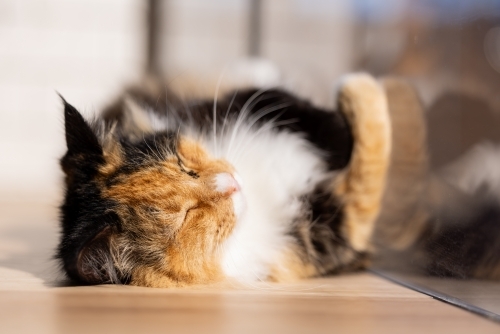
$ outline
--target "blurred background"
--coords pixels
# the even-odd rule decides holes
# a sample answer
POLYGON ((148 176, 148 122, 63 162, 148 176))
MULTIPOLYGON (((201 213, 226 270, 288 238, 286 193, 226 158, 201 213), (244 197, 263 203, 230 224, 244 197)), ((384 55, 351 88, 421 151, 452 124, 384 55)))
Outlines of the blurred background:
MULTIPOLYGON (((500 0, 124 0, 0 0, 0 211, 0 265, 27 272, 42 278, 50 276, 44 264, 50 258, 57 240, 57 205, 61 194, 62 176, 57 162, 65 149, 62 107, 57 91, 85 114, 92 114, 110 104, 125 86, 136 83, 148 73, 163 76, 171 84, 190 76, 202 80, 219 76, 225 67, 245 57, 257 57, 271 60, 281 69, 288 87, 321 106, 332 106, 335 83, 340 75, 354 71, 367 71, 377 76, 398 75, 410 80, 417 88, 426 111, 431 168, 440 171, 479 143, 486 141, 498 143, 500 135, 500 0), (37 260, 41 266, 32 266, 37 260)), ((11 277, 18 280, 19 272, 11 277)))
POLYGON ((187 75, 203 77, 218 76, 228 64, 244 57, 263 57, 276 63, 296 91, 319 104, 331 105, 334 83, 340 75, 351 71, 366 70, 376 75, 397 74, 413 80, 428 110, 437 109, 429 133, 433 166, 443 166, 485 136, 497 141, 497 111, 500 107, 500 6, 499 0, 335 0, 216 0, 212 1, 192 0, 0 0, 0 195, 11 200, 17 196, 57 196, 60 182, 57 160, 64 150, 61 104, 56 91, 85 113, 95 112, 111 101, 125 85, 137 82, 148 70, 174 81, 187 75))

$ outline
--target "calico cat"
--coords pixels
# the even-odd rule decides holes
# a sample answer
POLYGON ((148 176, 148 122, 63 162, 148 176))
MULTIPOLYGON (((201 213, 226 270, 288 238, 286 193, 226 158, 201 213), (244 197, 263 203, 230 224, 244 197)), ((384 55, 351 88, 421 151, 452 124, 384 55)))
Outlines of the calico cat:
POLYGON ((232 279, 242 282, 260 280, 284 281, 365 268, 371 250, 370 241, 382 202, 392 143, 390 120, 386 95, 380 83, 367 74, 354 74, 345 79, 340 86, 336 110, 322 109, 281 89, 247 89, 227 93, 223 98, 204 100, 183 100, 169 93, 155 94, 139 89, 133 89, 95 120, 88 121, 71 105, 63 100, 67 151, 60 163, 65 175, 65 197, 61 209, 62 233, 57 255, 67 276, 81 284, 122 283, 152 287, 170 287, 209 283, 232 279))
POLYGON ((86 121, 78 111, 64 100, 67 153, 61 160, 66 186, 65 200, 61 208, 62 234, 57 255, 67 276, 81 284, 124 283, 154 287, 170 287, 217 282, 229 279, 245 282, 259 280, 285 281, 365 268, 370 260, 379 268, 461 278, 500 278, 500 219, 498 178, 495 149, 483 149, 436 175, 429 168, 424 110, 414 89, 405 81, 392 78, 377 81, 364 73, 348 76, 339 87, 336 110, 320 108, 281 89, 246 89, 229 92, 221 99, 183 99, 156 86, 131 89, 93 121, 86 121))

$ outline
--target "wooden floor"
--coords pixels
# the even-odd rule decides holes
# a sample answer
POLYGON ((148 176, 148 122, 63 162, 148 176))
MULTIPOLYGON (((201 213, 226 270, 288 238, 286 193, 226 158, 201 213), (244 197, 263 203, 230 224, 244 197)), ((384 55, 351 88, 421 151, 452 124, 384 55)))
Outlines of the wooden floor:
POLYGON ((50 259, 57 240, 57 212, 51 199, 31 201, 27 199, 14 201, 8 197, 0 203, 0 333, 187 333, 191 332, 230 333, 457 333, 500 333, 500 326, 493 322, 392 283, 368 273, 364 273, 305 281, 287 285, 265 284, 235 287, 216 287, 176 290, 154 289, 120 286, 62 287, 56 264, 50 259))

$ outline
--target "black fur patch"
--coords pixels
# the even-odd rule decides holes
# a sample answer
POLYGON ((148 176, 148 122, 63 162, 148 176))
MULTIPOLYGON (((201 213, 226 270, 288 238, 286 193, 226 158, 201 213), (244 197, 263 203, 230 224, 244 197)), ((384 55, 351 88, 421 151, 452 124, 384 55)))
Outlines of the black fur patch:
MULTIPOLYGON (((256 96, 254 104, 249 107, 250 114, 256 114, 274 106, 282 105, 284 108, 263 115, 260 122, 264 123, 272 120, 278 124, 283 123, 277 127, 280 130, 285 130, 293 132, 299 132, 305 134, 307 140, 320 150, 326 153, 326 160, 330 169, 335 170, 346 167, 350 159, 353 146, 353 140, 350 128, 347 121, 342 113, 330 110, 324 110, 315 107, 307 101, 301 100, 286 92, 279 90, 270 90, 257 95, 258 90, 249 90, 236 94, 230 113, 237 113, 252 96, 256 96)), ((226 101, 233 98, 230 94, 226 101)))
MULTIPOLYGON (((249 116, 256 116, 260 114, 258 124, 262 124, 272 121, 276 123, 278 131, 302 132, 313 145, 326 154, 326 160, 331 170, 337 170, 346 167, 350 159, 353 146, 353 139, 349 125, 343 114, 336 111, 317 108, 308 102, 300 99, 284 91, 276 89, 261 91, 253 88, 239 92, 234 92, 217 101, 216 114, 217 128, 221 128, 225 119, 238 117, 242 109, 249 116)), ((152 96, 135 90, 132 95, 144 105, 162 115, 169 113, 176 115, 181 121, 192 122, 202 130, 211 131, 213 124, 213 101, 190 101, 184 103, 170 96, 167 101, 166 95, 152 96)), ((123 111, 120 112, 118 101, 104 113, 104 121, 120 123, 123 118, 123 111)))
POLYGON ((61 160, 62 167, 66 174, 66 186, 64 202, 60 208, 62 228, 62 233, 57 255, 62 262, 63 267, 69 278, 82 282, 90 282, 86 278, 81 276, 77 267, 78 257, 84 246, 88 243, 101 231, 109 226, 115 227, 119 225, 116 215, 109 214, 115 204, 101 197, 99 188, 94 179, 98 169, 104 162, 102 149, 94 132, 76 109, 63 100, 65 107, 65 122, 66 138, 68 151, 61 160))

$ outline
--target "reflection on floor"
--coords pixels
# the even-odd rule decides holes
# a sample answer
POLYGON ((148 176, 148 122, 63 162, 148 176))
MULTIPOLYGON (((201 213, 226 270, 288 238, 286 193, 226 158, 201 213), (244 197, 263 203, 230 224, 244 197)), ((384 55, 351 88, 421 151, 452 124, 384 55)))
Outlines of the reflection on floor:
POLYGON ((420 275, 415 275, 392 271, 375 270, 374 272, 381 276, 397 283, 405 286, 451 304, 455 305, 500 322, 500 282, 483 280, 465 280, 435 277, 431 277, 420 275))

